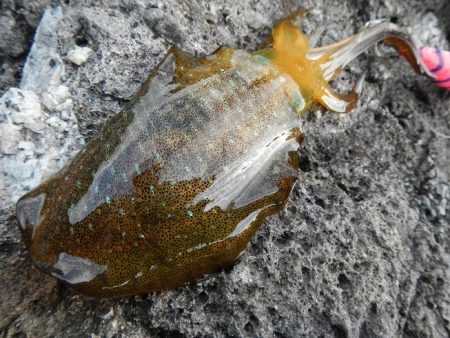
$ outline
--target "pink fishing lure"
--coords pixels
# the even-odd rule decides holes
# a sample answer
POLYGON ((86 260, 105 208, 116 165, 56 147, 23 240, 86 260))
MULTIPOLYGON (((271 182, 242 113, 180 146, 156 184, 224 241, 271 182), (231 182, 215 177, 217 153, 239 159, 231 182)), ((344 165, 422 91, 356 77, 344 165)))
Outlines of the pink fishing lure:
POLYGON ((448 90, 450 90, 450 52, 441 50, 438 48, 424 47, 420 47, 420 55, 422 59, 423 63, 428 69, 435 77, 434 81, 438 86, 448 90))

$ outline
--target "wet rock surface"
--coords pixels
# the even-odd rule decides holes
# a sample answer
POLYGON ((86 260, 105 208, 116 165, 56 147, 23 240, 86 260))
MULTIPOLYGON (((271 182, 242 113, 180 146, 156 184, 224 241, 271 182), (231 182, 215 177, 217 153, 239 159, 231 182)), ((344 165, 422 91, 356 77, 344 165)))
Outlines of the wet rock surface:
MULTIPOLYGON (((359 106, 351 114, 339 116, 313 111, 307 114, 303 127, 306 137, 301 149, 300 178, 284 211, 267 220, 232 269, 207 276, 197 283, 179 289, 122 299, 89 299, 57 286, 56 281, 33 268, 21 240, 14 216, 13 198, 31 187, 19 184, 8 190, 15 181, 2 164, 0 215, 0 335, 4 337, 26 336, 97 337, 199 336, 362 337, 447 337, 450 333, 450 209, 449 205, 450 139, 450 95, 433 87, 427 79, 419 77, 389 48, 379 47, 354 62, 335 82, 336 89, 350 89, 357 76, 367 69, 367 79, 359 106)), ((0 161, 8 157, 23 168, 51 172, 56 166, 45 166, 55 158, 45 155, 58 150, 63 158, 72 157, 82 137, 87 141, 98 132, 105 121, 123 107, 172 44, 195 55, 205 55, 221 45, 252 50, 263 43, 275 21, 301 5, 313 9, 304 26, 309 33, 318 25, 326 27, 319 44, 327 44, 353 34, 368 20, 388 18, 410 29, 421 43, 449 49, 450 22, 446 0, 341 2, 337 1, 256 1, 252 2, 198 1, 6 1, 1 3, 0 32, 0 92, 0 126, 11 126, 6 139, 2 135, 0 161), (40 58, 33 69, 22 68, 33 43, 33 35, 47 5, 61 6, 53 57, 40 58), (63 132, 65 148, 36 146, 40 141, 26 133, 40 123, 57 135, 63 132), (48 70, 63 67, 57 82, 48 70), (41 122, 27 126, 27 114, 41 122), (26 110, 40 106, 39 118, 26 110), (45 79, 32 72, 44 68, 45 79), (24 166, 24 158, 32 162, 24 166)))

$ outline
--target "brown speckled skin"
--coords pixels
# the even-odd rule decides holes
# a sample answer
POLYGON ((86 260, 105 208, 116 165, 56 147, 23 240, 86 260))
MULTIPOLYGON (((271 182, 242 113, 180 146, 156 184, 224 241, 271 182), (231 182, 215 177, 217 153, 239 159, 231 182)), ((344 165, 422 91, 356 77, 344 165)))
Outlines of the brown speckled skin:
POLYGON ((291 78, 279 72, 265 60, 244 52, 225 49, 217 52, 213 58, 193 60, 173 49, 132 101, 106 125, 98 137, 91 141, 62 171, 18 201, 17 212, 23 237, 34 263, 42 270, 65 282, 82 293, 93 296, 125 296, 175 287, 234 263, 254 233, 268 216, 282 209, 296 180, 296 150, 301 134, 299 130, 299 90, 291 78), (61 254, 83 261, 63 260, 60 264, 61 254), (37 196, 44 203, 40 206, 34 200, 37 196))

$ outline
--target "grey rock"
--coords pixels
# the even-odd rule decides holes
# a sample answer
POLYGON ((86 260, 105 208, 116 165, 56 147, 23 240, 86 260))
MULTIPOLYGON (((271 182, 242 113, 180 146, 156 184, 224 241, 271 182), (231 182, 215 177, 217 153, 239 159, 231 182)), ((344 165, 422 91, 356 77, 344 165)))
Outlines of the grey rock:
MULTIPOLYGON (((450 141, 441 134, 450 134, 450 96, 417 75, 388 48, 380 47, 378 53, 371 51, 354 63, 334 82, 337 90, 348 91, 359 74, 368 68, 369 74, 358 108, 350 114, 338 116, 314 111, 307 114, 303 126, 307 138, 301 148, 300 178, 284 211, 268 219, 233 268, 207 276, 199 282, 178 289, 124 299, 102 300, 85 298, 68 289, 57 290, 56 281, 32 267, 19 235, 10 196, 0 199, 0 228, 0 329, 3 336, 112 337, 202 336, 311 337, 448 337, 450 333, 450 212, 449 207, 450 141)), ((65 86, 77 119, 80 132, 87 140, 100 129, 104 121, 122 108, 173 43, 195 55, 204 55, 223 45, 251 50, 264 42, 276 20, 291 12, 298 2, 261 0, 256 2, 201 1, 81 0, 61 3, 62 13, 58 24, 56 50, 64 70, 59 88, 65 86), (67 54, 77 46, 91 48, 89 60, 79 66, 72 63, 67 54)), ((449 48, 448 34, 450 25, 447 0, 404 1, 376 0, 345 2, 329 0, 301 2, 313 11, 304 22, 305 32, 312 32, 318 24, 327 28, 318 44, 326 44, 349 36, 370 20, 382 18, 395 19, 399 25, 409 27, 421 43, 438 44, 443 48, 449 48)), ((52 116, 58 109, 58 100, 52 100, 35 88, 24 96, 38 102, 43 112, 52 116)), ((15 17, 17 25, 34 23, 34 15, 24 15, 24 24, 15 17)), ((15 146, 2 141, 2 154, 13 152, 15 146)), ((34 141, 25 139, 24 151, 32 152, 34 141)), ((28 1, 25 7, 40 6, 42 1, 28 1)), ((19 125, 30 121, 18 114, 19 125)), ((19 89, 10 89, 9 95, 19 95, 19 89)), ((0 188, 8 181, 1 179, 0 188)))
POLYGON ((46 6, 50 4, 52 0, 17 1, 15 0, 2 0, 0 4, 0 97, 10 86, 16 86, 21 77, 21 70, 23 65, 32 41, 33 35, 44 11, 46 6))
POLYGON ((73 102, 68 88, 61 84, 61 77, 64 73, 64 66, 60 57, 56 50, 58 22, 62 14, 61 7, 46 11, 36 32, 33 45, 25 63, 21 83, 21 88, 10 88, 0 99, 0 131, 2 138, 0 145, 0 173, 3 183, 0 189, 0 195, 5 203, 13 203, 27 191, 33 188, 65 164, 80 148, 85 143, 78 130, 78 123, 73 111, 73 102))
POLYGON ((56 86, 60 84, 63 71, 62 61, 56 50, 57 46, 59 21, 62 15, 62 11, 61 7, 51 8, 46 10, 35 34, 33 45, 27 58, 24 67, 20 87, 25 90, 43 91, 47 90, 50 86, 56 86))
POLYGON ((0 52, 7 55, 11 57, 17 57, 24 53, 26 46, 25 36, 18 30, 16 22, 13 16, 7 15, 0 15, 0 34, 3 38, 0 41, 0 52))
POLYGON ((70 51, 69 52, 67 56, 68 60, 75 64, 79 66, 80 65, 84 63, 88 60, 89 56, 92 51, 89 47, 84 47, 76 46, 75 48, 70 51))

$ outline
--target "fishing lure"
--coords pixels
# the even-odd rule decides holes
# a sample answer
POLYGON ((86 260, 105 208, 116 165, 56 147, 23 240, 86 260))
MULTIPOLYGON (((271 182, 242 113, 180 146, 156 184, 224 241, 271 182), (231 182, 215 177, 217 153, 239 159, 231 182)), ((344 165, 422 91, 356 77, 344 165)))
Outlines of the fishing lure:
POLYGON ((174 48, 170 51, 129 104, 106 124, 101 132, 60 172, 21 198, 17 204, 17 217, 22 236, 34 263, 38 268, 85 294, 93 296, 124 296, 171 288, 190 282, 219 268, 232 265, 265 219, 283 208, 297 179, 298 147, 302 139, 300 127, 302 114, 316 102, 333 112, 348 112, 356 105, 360 84, 348 95, 337 94, 328 84, 352 59, 380 40, 395 45, 417 71, 431 76, 424 66, 408 34, 392 24, 384 22, 371 25, 352 37, 326 47, 310 48, 308 39, 294 23, 294 16, 278 21, 272 32, 272 46, 251 53, 223 47, 211 55, 197 60, 174 48))
POLYGON ((420 47, 420 55, 423 63, 427 68, 435 77, 434 82, 439 86, 445 89, 450 90, 450 51, 443 51, 437 48, 425 47, 420 47))

